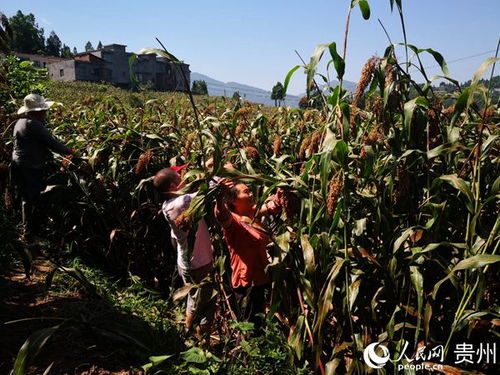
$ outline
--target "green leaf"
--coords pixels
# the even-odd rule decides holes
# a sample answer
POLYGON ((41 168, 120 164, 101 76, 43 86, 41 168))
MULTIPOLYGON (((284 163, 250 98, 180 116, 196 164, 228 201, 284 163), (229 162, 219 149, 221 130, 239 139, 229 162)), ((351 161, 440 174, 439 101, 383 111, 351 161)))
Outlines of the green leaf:
POLYGON ((334 66, 337 72, 337 76, 339 80, 342 80, 342 78, 345 72, 345 62, 342 58, 337 52, 336 47, 336 43, 332 42, 328 47, 334 63, 334 66))
POLYGON ((329 127, 327 127, 326 130, 326 134, 324 138, 321 151, 322 153, 329 152, 333 150, 334 150, 336 145, 339 140, 336 137, 336 135, 334 131, 329 127))
POLYGON ((375 159, 374 150, 373 152, 373 147, 365 144, 364 148, 366 156, 364 161, 363 170, 363 177, 364 179, 368 179, 371 175, 373 171, 375 159))
POLYGON ((498 134, 493 134, 495 135, 490 135, 486 141, 484 141, 481 147, 481 149, 483 153, 487 151, 489 147, 495 144, 497 139, 500 135, 498 134))
POLYGON ((56 326, 42 329, 35 332, 26 340, 20 349, 15 360, 13 368, 12 375, 25 375, 28 367, 32 361, 38 354, 42 348, 53 334, 59 329, 61 325, 56 326))
POLYGON ((428 244, 425 248, 417 247, 412 248, 411 250, 413 254, 413 259, 415 260, 416 259, 422 254, 432 251, 441 247, 448 247, 460 249, 465 249, 467 244, 463 243, 438 242, 440 243, 432 243, 428 244))
POLYGON ((446 76, 450 73, 449 72, 446 62, 443 57, 439 52, 432 50, 434 49, 426 48, 428 49, 423 49, 419 51, 422 52, 427 52, 432 55, 441 68, 441 69, 446 76))
POLYGON ((334 291, 335 281, 344 263, 345 259, 343 258, 336 258, 335 262, 332 266, 327 279, 324 284, 320 295, 321 296, 318 302, 318 311, 316 323, 314 327, 314 332, 319 332, 328 313, 332 306, 332 299, 334 291))
POLYGON ((210 371, 207 369, 201 369, 191 366, 189 366, 189 373, 193 375, 210 375, 210 371))
POLYGON ((491 64, 495 63, 500 60, 500 58, 496 58, 492 57, 487 59, 483 62, 475 73, 472 80, 471 86, 476 85, 480 79, 481 79, 485 72, 491 64))
POLYGON ((149 139, 164 140, 164 138, 157 134, 146 134, 145 137, 149 139))
POLYGON ((410 272, 411 280, 415 288, 416 293, 417 297, 418 313, 417 324, 417 328, 415 331, 415 342, 418 342, 419 330, 420 330, 422 313, 423 305, 423 296, 424 292, 423 285, 423 277, 419 270, 417 266, 410 266, 410 272))
POLYGON ((460 116, 467 106, 467 105, 471 91, 471 87, 468 87, 461 93, 457 100, 455 104, 454 112, 453 112, 450 124, 450 127, 453 127, 460 116))
POLYGON ((299 360, 301 359, 303 347, 303 337, 305 333, 304 321, 305 319, 304 315, 300 315, 297 319, 295 325, 291 334, 288 339, 288 343, 295 351, 299 360))
POLYGON ((172 353, 171 355, 153 356, 149 357, 149 360, 152 362, 153 366, 156 366, 160 364, 166 360, 175 356, 172 353))
POLYGON ((133 70, 133 66, 135 63, 137 57, 138 56, 134 53, 133 52, 128 61, 129 73, 129 77, 134 87, 137 87, 139 83, 133 70))
POLYGON ((301 67, 301 65, 297 65, 288 72, 285 78, 284 82, 284 86, 283 93, 284 91, 284 96, 286 96, 287 89, 291 78, 294 73, 301 67))
POLYGON ((424 329, 426 337, 426 341, 427 340, 430 332, 430 323, 432 316, 432 305, 428 302, 427 302, 425 307, 424 318, 424 329))
POLYGON ((408 139, 410 135, 411 134, 410 129, 415 109, 419 106, 424 108, 428 108, 429 104, 427 98, 420 96, 418 97, 413 99, 409 101, 404 104, 404 111, 405 121, 404 119, 405 127, 405 131, 407 135, 408 139))
POLYGON ((496 195, 500 190, 500 175, 499 178, 498 176, 492 186, 491 190, 491 194, 494 195, 496 195))
POLYGON ((231 321, 229 325, 232 329, 233 328, 237 329, 243 332, 248 332, 252 331, 255 327, 254 328, 254 323, 250 322, 245 322, 231 321))
POLYGON ((176 290, 173 294, 172 299, 174 303, 178 303, 188 295, 190 291, 194 288, 198 288, 200 286, 197 284, 189 284, 181 287, 176 290))
POLYGON ((45 370, 42 375, 49 375, 50 372, 55 362, 53 361, 45 370))
POLYGON ((316 47, 316 48, 312 56, 311 56, 309 64, 306 66, 307 78, 306 82, 307 86, 307 96, 309 97, 310 93, 311 85, 314 79, 314 76, 316 72, 317 66, 323 54, 325 49, 329 47, 329 45, 327 44, 321 44, 316 47))
POLYGON ((465 196, 466 200, 466 205, 468 209, 471 213, 474 213, 473 204, 474 199, 472 193, 468 184, 464 180, 460 178, 455 174, 451 175, 445 175, 438 177, 438 179, 446 182, 461 192, 465 196))
POLYGON ((470 322, 489 314, 491 312, 483 311, 478 311, 466 310, 461 317, 457 320, 456 324, 456 328, 455 328, 457 332, 464 328, 467 324, 470 324, 470 322))
POLYGON ((205 352, 201 349, 197 347, 193 347, 188 350, 184 352, 181 353, 182 358, 185 362, 192 363, 205 363, 207 359, 206 358, 205 352))
POLYGON ((334 157, 341 165, 345 165, 347 161, 348 152, 348 148, 347 144, 343 140, 339 140, 336 144, 334 150, 333 155, 334 153, 334 157))
POLYGON ((409 228, 405 230, 396 240, 393 247, 393 253, 395 253, 399 248, 408 238, 413 231, 413 228, 409 228))
POLYGON ((362 17, 366 20, 368 20, 370 17, 370 8, 367 0, 359 0, 359 5, 362 15, 362 17))
POLYGON ((490 264, 495 263, 500 261, 500 255, 484 254, 480 255, 476 255, 461 261, 454 267, 452 269, 448 275, 437 283, 434 288, 432 295, 433 299, 435 299, 438 290, 443 283, 447 280, 453 276, 454 272, 461 270, 481 268, 490 264))
POLYGON ((493 263, 500 261, 500 255, 486 254, 478 255, 465 259, 461 261, 453 268, 452 272, 455 272, 459 270, 464 270, 469 269, 480 268, 493 263))
POLYGON ((338 105, 339 101, 340 93, 340 86, 336 86, 328 97, 327 100, 328 104, 334 106, 338 105))
POLYGON ((164 58, 168 61, 172 63, 178 64, 182 62, 178 59, 172 54, 165 50, 163 50, 155 48, 151 48, 147 47, 149 48, 144 48, 139 51, 139 54, 156 54, 164 58))
POLYGON ((415 53, 415 55, 421 54, 422 52, 426 52, 432 55, 441 68, 441 69, 445 75, 448 75, 448 70, 447 65, 442 55, 438 52, 432 49, 428 48, 420 49, 415 46, 410 44, 400 43, 398 44, 401 45, 406 46, 410 49, 415 53))
POLYGON ((301 246, 303 251, 303 255, 306 268, 306 272, 310 275, 314 274, 315 267, 314 250, 309 241, 309 236, 306 234, 302 234, 301 237, 301 246))

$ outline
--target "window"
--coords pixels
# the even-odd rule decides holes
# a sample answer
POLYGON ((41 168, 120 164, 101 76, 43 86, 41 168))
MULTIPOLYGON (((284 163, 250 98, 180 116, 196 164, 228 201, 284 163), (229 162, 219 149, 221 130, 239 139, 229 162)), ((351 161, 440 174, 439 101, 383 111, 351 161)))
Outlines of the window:
POLYGON ((64 69, 60 69, 59 73, 61 78, 62 77, 64 76, 64 69))

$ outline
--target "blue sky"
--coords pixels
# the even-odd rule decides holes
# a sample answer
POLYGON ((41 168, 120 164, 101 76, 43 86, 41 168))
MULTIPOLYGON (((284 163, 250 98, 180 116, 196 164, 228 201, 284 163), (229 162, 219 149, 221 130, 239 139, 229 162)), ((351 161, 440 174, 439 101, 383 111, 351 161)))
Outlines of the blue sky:
MULTIPOLYGON (((270 90, 277 81, 283 81, 288 71, 301 62, 293 50, 297 50, 307 62, 317 44, 335 41, 340 46, 343 42, 349 0, 287 0, 266 0, 240 1, 236 0, 190 1, 116 1, 4 0, 0 5, 0 10, 10 17, 18 10, 35 15, 39 26, 44 27, 46 37, 53 29, 63 42, 81 51, 89 39, 96 48, 99 39, 104 44, 117 43, 126 44, 128 50, 136 52, 143 47, 158 47, 154 37, 159 38, 173 54, 190 64, 192 70, 225 82, 234 81, 270 90)), ((449 64, 450 76, 462 81, 469 79, 483 60, 492 55, 497 43, 500 33, 500 0, 403 0, 408 38, 408 42, 422 48, 432 48, 442 53, 449 64), (455 62, 451 61, 478 54, 482 55, 455 62)), ((358 8, 353 10, 348 41, 345 79, 356 82, 365 61, 374 54, 382 55, 389 42, 377 20, 381 21, 387 29, 393 42, 403 42, 398 13, 390 13, 389 0, 370 0, 371 18, 367 21, 363 20, 358 8)), ((297 71, 287 92, 294 94, 304 92, 305 76, 297 71)), ((433 59, 425 58, 424 62, 430 76, 441 74, 433 59)), ((402 50, 398 54, 402 62, 404 54, 402 50)))

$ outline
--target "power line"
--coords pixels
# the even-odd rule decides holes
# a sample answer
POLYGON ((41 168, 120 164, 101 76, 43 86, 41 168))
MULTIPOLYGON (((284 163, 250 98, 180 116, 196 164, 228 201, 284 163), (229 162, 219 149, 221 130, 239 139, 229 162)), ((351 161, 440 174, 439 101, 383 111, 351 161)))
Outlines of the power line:
MULTIPOLYGON (((447 64, 453 63, 481 56, 494 52, 496 51, 494 50, 495 49, 483 52, 468 56, 463 57, 453 60, 447 61, 447 64)), ((438 67, 441 65, 437 64, 436 64, 424 67, 426 69, 431 68, 438 67)))
MULTIPOLYGON (((451 64, 465 60, 486 55, 490 53, 494 53, 496 50, 495 49, 482 52, 467 56, 462 57, 452 60, 447 61, 445 60, 447 65, 451 64)), ((440 67, 440 65, 438 64, 432 64, 434 65, 425 66, 424 69, 430 69, 440 67)), ((417 68, 415 67, 411 67, 410 70, 417 70, 417 68)))

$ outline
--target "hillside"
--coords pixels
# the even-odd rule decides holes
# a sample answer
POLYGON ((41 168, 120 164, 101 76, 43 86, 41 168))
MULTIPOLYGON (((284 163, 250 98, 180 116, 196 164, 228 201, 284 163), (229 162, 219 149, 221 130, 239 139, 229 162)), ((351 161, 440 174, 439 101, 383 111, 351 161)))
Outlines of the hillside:
MULTIPOLYGON (((222 96, 231 97, 235 92, 239 92, 242 97, 251 102, 264 104, 268 106, 275 106, 274 100, 270 99, 271 92, 266 90, 235 82, 229 82, 225 83, 214 79, 208 76, 195 72, 191 72, 191 81, 198 80, 204 80, 207 84, 208 92, 210 96, 222 96)), ((301 96, 287 95, 285 103, 288 106, 296 108, 301 96)))

